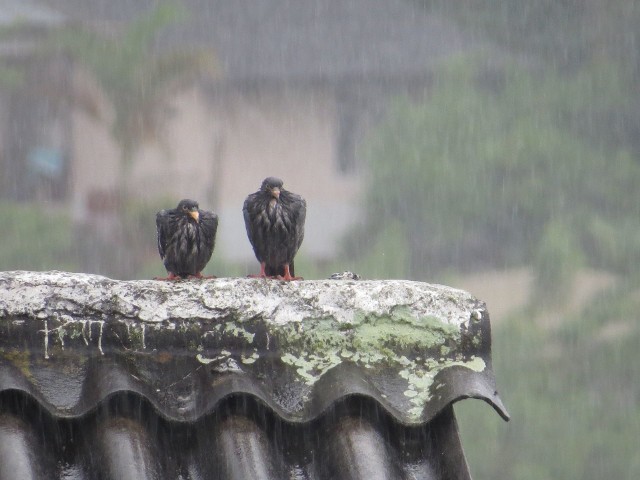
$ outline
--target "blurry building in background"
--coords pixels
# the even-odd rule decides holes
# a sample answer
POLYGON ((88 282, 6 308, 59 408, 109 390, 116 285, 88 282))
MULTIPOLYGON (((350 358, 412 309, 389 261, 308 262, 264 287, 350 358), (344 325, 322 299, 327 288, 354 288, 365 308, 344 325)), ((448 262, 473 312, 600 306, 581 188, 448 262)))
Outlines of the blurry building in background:
MULTIPOLYGON (((282 177, 286 187, 305 196, 309 204, 304 252, 311 258, 322 260, 330 256, 344 231, 357 219, 359 194, 366 172, 357 148, 371 126, 380 117, 389 98, 399 93, 420 94, 429 85, 430 69, 444 58, 472 47, 474 43, 462 37, 453 26, 406 0, 323 0, 309 3, 296 0, 185 0, 181 2, 190 13, 186 19, 168 28, 157 48, 195 47, 210 51, 221 71, 217 79, 200 83, 176 96, 168 116, 168 149, 153 144, 145 145, 137 155, 129 183, 136 196, 144 200, 194 198, 204 207, 215 209, 221 217, 218 245, 230 261, 252 259, 251 248, 236 248, 246 238, 241 211, 244 196, 258 188, 262 179, 270 174, 282 177)), ((47 111, 47 101, 29 94, 21 103, 2 115, 2 168, 17 168, 12 185, 43 177, 51 190, 49 198, 71 204, 76 220, 83 224, 120 207, 117 198, 120 167, 119 151, 107 126, 77 110, 47 111)), ((0 20, 15 5, 23 5, 20 18, 52 24, 59 22, 82 22, 100 30, 116 29, 158 4, 152 0, 43 0, 28 2, 0 1, 0 20)), ((82 74, 58 67, 58 71, 70 75, 68 83, 73 89, 84 82, 82 74)), ((37 199, 42 188, 15 197, 20 200, 37 199)), ((0 101, 12 103, 19 97, 3 91, 0 101)), ((40 85, 47 85, 43 74, 40 85)))
POLYGON ((69 109, 61 105, 54 105, 38 94, 39 90, 46 87, 45 79, 68 75, 56 62, 35 62, 34 51, 39 41, 50 29, 60 27, 64 22, 64 15, 42 3, 36 3, 29 0, 0 0, 0 8, 0 69, 0 199, 13 201, 48 200, 64 201, 69 193, 68 177, 70 170, 70 158, 67 149, 70 145, 69 109), (21 29, 15 33, 10 30, 18 25, 21 29))

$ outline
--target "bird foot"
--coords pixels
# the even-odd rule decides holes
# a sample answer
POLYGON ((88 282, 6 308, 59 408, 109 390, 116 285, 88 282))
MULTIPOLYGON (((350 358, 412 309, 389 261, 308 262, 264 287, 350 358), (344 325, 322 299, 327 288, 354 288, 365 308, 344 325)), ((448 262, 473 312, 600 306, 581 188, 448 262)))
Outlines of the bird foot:
POLYGON ((246 276, 248 277, 246 278, 255 278, 272 279, 276 277, 265 275, 267 274, 251 274, 246 276))
POLYGON ((303 278, 301 277, 292 276, 291 273, 290 265, 285 263, 284 268, 284 275, 278 275, 276 278, 279 280, 288 281, 299 280, 303 280, 303 278))
POLYGON ((274 278, 274 277, 266 275, 266 263, 261 261, 260 266, 260 273, 258 274, 252 274, 247 276, 247 278, 262 278, 266 279, 270 278, 274 278))
POLYGON ((202 275, 201 271, 194 275, 190 275, 186 278, 191 279, 198 279, 202 280, 209 279, 216 279, 217 277, 213 275, 202 275))
POLYGON ((183 279, 180 276, 176 275, 171 272, 170 271, 167 277, 154 277, 153 280, 166 281, 178 281, 183 279))
POLYGON ((304 280, 303 277, 287 275, 283 276, 279 275, 276 278, 275 276, 276 279, 284 281, 291 281, 304 280))

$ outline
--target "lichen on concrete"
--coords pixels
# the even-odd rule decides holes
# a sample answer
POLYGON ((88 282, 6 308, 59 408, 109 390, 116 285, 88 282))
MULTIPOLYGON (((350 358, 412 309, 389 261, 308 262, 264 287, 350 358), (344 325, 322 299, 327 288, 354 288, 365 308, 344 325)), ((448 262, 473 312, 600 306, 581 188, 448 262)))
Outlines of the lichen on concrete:
POLYGON ((486 364, 483 359, 479 357, 472 356, 467 360, 448 360, 440 359, 439 361, 432 359, 427 359, 409 364, 406 368, 399 371, 399 375, 407 380, 408 384, 408 388, 403 392, 405 396, 409 398, 413 406, 408 410, 408 414, 413 417, 418 417, 422 414, 425 404, 431 400, 433 393, 432 387, 434 383, 436 375, 441 371, 447 368, 455 366, 462 366, 476 372, 482 372, 486 368, 486 364))
POLYGON ((376 370, 394 370, 408 383, 404 394, 413 406, 408 413, 416 418, 421 415, 425 404, 431 400, 431 387, 438 372, 455 365, 465 367, 477 372, 482 372, 486 365, 480 357, 466 357, 455 348, 461 343, 462 329, 433 315, 413 316, 408 309, 392 310, 388 316, 368 314, 357 312, 348 328, 339 328, 339 323, 335 318, 327 317, 320 319, 307 320, 307 327, 302 331, 293 327, 281 335, 287 353, 282 357, 282 361, 292 366, 307 385, 312 386, 330 369, 344 362, 349 362, 361 368, 376 370))
MULTIPOLYGON (((259 279, 225 278, 207 281, 118 281, 99 276, 58 272, 1 272, 0 277, 0 329, 28 334, 33 323, 41 340, 40 358, 54 359, 64 350, 78 348, 102 356, 121 350, 129 355, 146 354, 169 345, 180 345, 196 364, 213 372, 238 373, 251 376, 257 371, 270 371, 266 363, 299 383, 309 392, 328 371, 343 364, 354 366, 372 378, 393 377, 407 383, 401 393, 410 407, 408 417, 418 419, 426 405, 437 393, 434 381, 438 373, 454 366, 480 373, 488 367, 482 355, 489 341, 483 326, 486 315, 484 305, 466 292, 443 286, 409 281, 349 281, 333 280, 286 282, 259 279)), ((4 356, 19 368, 25 368, 23 359, 4 356)))

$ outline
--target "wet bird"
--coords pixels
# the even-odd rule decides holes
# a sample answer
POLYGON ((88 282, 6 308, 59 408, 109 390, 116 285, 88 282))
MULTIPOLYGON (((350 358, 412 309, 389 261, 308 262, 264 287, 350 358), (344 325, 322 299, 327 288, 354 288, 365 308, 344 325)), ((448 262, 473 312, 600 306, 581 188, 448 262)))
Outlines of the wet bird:
POLYGON ((260 274, 252 277, 273 277, 284 280, 297 280, 302 278, 294 276, 294 258, 303 240, 306 211, 306 202, 301 196, 284 189, 282 180, 274 177, 268 177, 263 181, 259 190, 247 196, 243 208, 244 219, 248 236, 256 257, 260 264, 260 274))
POLYGON ((156 218, 158 249, 160 256, 168 273, 166 280, 172 280, 192 277, 203 278, 202 271, 210 259, 213 252, 218 224, 218 217, 214 212, 200 210, 198 202, 183 198, 175 209, 162 210, 156 214, 156 218))

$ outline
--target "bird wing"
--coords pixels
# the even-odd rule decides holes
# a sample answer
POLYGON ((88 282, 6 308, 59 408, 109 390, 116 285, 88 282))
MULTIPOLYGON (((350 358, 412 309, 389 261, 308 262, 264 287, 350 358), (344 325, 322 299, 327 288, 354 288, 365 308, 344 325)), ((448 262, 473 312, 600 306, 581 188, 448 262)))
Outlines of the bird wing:
POLYGON ((157 237, 158 250, 160 255, 163 260, 164 258, 168 239, 170 236, 168 232, 170 228, 171 218, 169 212, 166 210, 162 210, 157 213, 156 217, 157 237))
POLYGON ((296 246, 296 252, 300 247, 304 237, 304 228, 306 217, 306 203, 305 199, 301 197, 296 195, 298 197, 295 202, 297 208, 295 210, 295 224, 296 246))
POLYGON ((251 244, 255 252, 256 244, 256 230, 252 221, 252 217, 254 214, 253 210, 255 209, 255 199, 254 194, 250 194, 245 200, 243 207, 243 213, 247 235, 251 244))
POLYGON ((204 239, 208 248, 212 251, 215 245, 215 239, 217 231, 218 225, 218 215, 213 212, 209 211, 199 210, 200 224, 204 234, 204 239))

